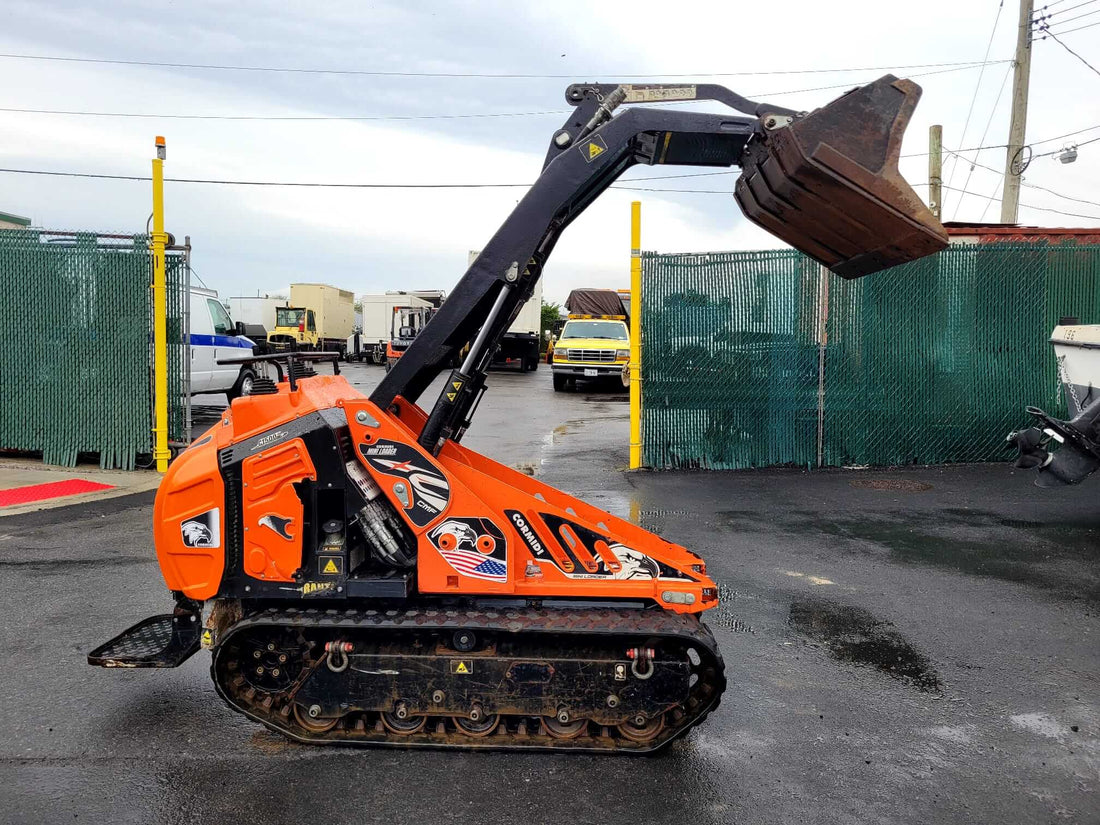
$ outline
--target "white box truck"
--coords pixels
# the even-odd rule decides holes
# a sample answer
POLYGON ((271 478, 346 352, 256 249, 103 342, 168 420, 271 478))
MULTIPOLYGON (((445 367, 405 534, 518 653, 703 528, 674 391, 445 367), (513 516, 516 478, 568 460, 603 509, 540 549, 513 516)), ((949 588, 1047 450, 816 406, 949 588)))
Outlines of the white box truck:
POLYGON ((274 331, 268 334, 268 346, 275 351, 292 350, 345 352, 348 338, 353 333, 354 315, 354 293, 326 284, 312 283, 290 284, 289 306, 276 308, 276 322, 274 331))
POLYGON ((285 297, 266 296, 239 296, 229 298, 229 312, 233 319, 244 324, 246 334, 262 349, 266 350, 267 336, 276 326, 276 308, 289 306, 285 297))
POLYGON ((386 362, 386 347, 392 336, 391 326, 396 308, 432 308, 439 305, 430 300, 420 297, 414 292, 388 292, 384 294, 359 296, 362 309, 360 330, 349 337, 347 344, 347 360, 368 361, 380 365, 386 362))

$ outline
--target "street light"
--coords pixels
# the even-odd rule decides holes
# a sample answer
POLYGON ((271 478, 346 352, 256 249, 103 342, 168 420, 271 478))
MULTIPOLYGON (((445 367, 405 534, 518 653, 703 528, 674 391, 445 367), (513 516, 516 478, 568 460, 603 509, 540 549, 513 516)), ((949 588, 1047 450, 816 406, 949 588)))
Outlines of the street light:
POLYGON ((1078 156, 1077 145, 1067 145, 1056 155, 1056 159, 1063 164, 1067 164, 1075 162, 1078 156))

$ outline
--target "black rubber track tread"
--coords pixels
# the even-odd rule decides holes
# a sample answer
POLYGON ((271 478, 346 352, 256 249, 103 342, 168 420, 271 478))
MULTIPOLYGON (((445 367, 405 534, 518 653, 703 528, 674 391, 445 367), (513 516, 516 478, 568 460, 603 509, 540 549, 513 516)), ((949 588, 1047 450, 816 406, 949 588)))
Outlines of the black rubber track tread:
MULTIPOLYGON (((696 725, 701 724, 718 705, 726 684, 722 657, 712 633, 696 614, 677 614, 662 609, 554 608, 446 608, 435 606, 414 606, 395 609, 325 609, 272 608, 248 615, 225 631, 215 649, 210 670, 217 692, 231 708, 296 741, 312 744, 351 744, 375 746, 510 750, 530 750, 644 753, 659 752, 696 725), (389 737, 362 726, 348 730, 342 724, 323 734, 307 734, 292 725, 284 715, 267 709, 260 703, 245 705, 237 701, 219 677, 222 654, 228 641, 240 633, 259 628, 341 629, 438 629, 450 631, 463 628, 509 634, 534 633, 574 634, 590 637, 620 636, 624 648, 657 636, 692 644, 709 658, 699 665, 714 672, 707 684, 713 689, 696 710, 672 725, 651 742, 639 743, 612 736, 583 736, 576 739, 558 739, 541 732, 521 734, 503 731, 483 739, 470 737, 456 742, 453 734, 433 734, 430 729, 410 742, 410 737, 389 737)), ((703 680, 692 687, 692 698, 699 698, 703 680)))

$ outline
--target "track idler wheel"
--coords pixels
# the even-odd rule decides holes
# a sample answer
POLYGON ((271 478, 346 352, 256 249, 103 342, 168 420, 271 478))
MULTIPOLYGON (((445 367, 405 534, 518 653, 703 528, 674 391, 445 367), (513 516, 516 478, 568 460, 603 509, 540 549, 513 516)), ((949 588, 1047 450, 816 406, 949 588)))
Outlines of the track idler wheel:
POLYGON ((575 739, 587 731, 587 719, 582 718, 572 719, 567 711, 563 709, 555 716, 542 717, 543 726, 547 734, 557 739, 575 739))
POLYGON ((313 705, 308 708, 304 708, 296 703, 293 708, 293 715, 298 724, 310 733, 323 733, 333 729, 341 718, 320 718, 319 714, 321 710, 319 705, 313 705))
POLYGON ((420 716, 412 715, 404 702, 398 702, 393 711, 381 712, 381 723, 390 731, 399 735, 411 735, 422 731, 425 727, 428 720, 428 716, 420 716))
POLYGON ((622 736, 634 742, 643 743, 653 740, 664 728, 665 723, 663 713, 651 719, 647 719, 640 715, 633 718, 629 721, 619 724, 618 730, 622 736))
POLYGON ((479 704, 475 704, 471 709, 467 717, 453 716, 452 719, 457 728, 462 732, 473 737, 484 737, 490 735, 497 727, 500 721, 499 714, 486 714, 479 704))

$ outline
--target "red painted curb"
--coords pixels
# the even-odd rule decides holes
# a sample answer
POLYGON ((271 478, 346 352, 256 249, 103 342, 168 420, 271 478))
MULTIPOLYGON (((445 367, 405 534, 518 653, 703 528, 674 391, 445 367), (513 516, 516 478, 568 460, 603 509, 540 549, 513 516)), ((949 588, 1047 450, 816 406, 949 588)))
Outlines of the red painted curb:
POLYGON ((52 482, 9 489, 0 490, 0 507, 14 506, 38 501, 91 492, 114 489, 114 485, 106 484, 79 479, 69 479, 62 481, 52 482))

